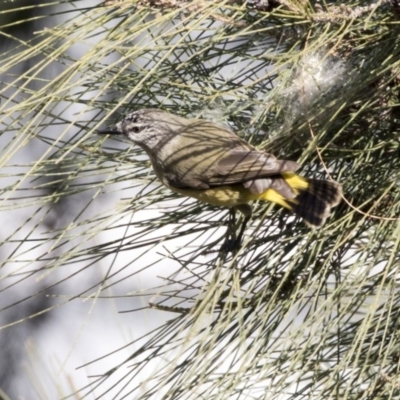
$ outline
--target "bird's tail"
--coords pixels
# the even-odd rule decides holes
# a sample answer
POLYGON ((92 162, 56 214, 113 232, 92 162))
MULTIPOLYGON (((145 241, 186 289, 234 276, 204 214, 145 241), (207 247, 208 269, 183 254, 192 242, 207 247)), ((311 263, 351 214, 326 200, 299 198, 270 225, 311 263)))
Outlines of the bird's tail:
POLYGON ((307 224, 315 227, 319 227, 323 225, 326 219, 330 214, 331 208, 336 206, 340 202, 342 192, 340 183, 332 181, 312 179, 305 178, 290 172, 285 172, 281 174, 283 179, 294 194, 294 197, 289 199, 281 195, 278 190, 270 189, 263 193, 261 199, 272 201, 279 204, 292 211, 303 219, 307 224))

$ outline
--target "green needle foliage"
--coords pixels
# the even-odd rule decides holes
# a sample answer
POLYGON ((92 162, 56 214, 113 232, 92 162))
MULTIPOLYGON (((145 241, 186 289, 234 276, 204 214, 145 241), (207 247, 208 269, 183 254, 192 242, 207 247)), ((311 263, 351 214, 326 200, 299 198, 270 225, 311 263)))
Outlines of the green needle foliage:
MULTIPOLYGON (((400 246, 400 5, 398 1, 346 1, 344 5, 328 1, 287 0, 240 2, 187 1, 175 0, 109 1, 89 7, 81 0, 21 7, 8 1, 0 11, 0 34, 5 40, 0 59, 1 194, 0 215, 18 212, 24 216, 15 229, 2 228, 2 297, 16 285, 51 276, 57 277, 49 285, 7 303, 3 311, 32 300, 48 289, 57 292, 58 285, 104 262, 111 266, 103 279, 44 309, 9 322, 3 329, 44 313, 78 297, 97 299, 133 279, 143 269, 164 281, 150 290, 123 293, 140 299, 152 319, 164 312, 171 319, 132 343, 131 357, 92 377, 92 384, 75 392, 76 398, 197 399, 398 399, 400 395, 400 246), (112 124, 131 111, 147 107, 160 108, 184 116, 195 116, 227 124, 246 140, 283 158, 301 161, 303 175, 341 181, 345 198, 321 230, 312 230, 284 210, 258 203, 242 247, 237 255, 219 253, 230 218, 228 211, 179 197, 159 185, 143 152, 130 144, 96 135, 95 130, 112 124), (43 21, 45 27, 22 39, 16 32, 31 19, 43 21), (119 196, 106 211, 95 208, 110 195, 119 196), (20 17, 29 7, 37 11, 34 17, 20 17), (163 260, 172 269, 159 268, 163 260), (27 158, 27 148, 37 150, 27 158)), ((92 362, 107 356, 100 347, 92 362)))

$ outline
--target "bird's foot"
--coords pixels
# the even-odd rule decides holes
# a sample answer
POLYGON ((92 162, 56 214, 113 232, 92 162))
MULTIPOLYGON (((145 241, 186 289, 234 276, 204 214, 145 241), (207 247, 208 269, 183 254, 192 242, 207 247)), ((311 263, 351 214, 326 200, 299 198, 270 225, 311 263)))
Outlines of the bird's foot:
POLYGON ((236 253, 240 250, 241 246, 241 239, 227 239, 223 244, 221 247, 219 252, 222 253, 231 253, 235 254, 236 253))
POLYGON ((202 252, 203 255, 209 255, 218 253, 221 254, 226 255, 230 253, 235 254, 240 250, 241 246, 241 240, 235 239, 226 239, 222 245, 219 249, 209 249, 202 252))

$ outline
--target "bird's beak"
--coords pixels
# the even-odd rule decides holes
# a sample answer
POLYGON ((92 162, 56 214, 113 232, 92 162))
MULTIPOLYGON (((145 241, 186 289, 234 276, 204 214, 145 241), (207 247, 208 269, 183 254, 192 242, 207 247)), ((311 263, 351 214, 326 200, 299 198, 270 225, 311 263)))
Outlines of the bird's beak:
POLYGON ((103 130, 97 130, 97 133, 101 135, 109 134, 112 135, 120 134, 120 133, 116 127, 112 127, 114 128, 107 128, 103 130))

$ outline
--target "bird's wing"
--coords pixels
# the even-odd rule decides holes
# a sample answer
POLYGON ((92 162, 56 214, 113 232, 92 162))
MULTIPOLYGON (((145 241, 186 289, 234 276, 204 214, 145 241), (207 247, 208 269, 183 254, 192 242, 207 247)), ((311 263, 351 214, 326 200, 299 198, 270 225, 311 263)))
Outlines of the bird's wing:
POLYGON ((279 160, 272 155, 258 150, 240 138, 231 131, 207 121, 196 120, 190 122, 183 127, 179 135, 174 135, 167 139, 171 142, 162 146, 164 179, 169 186, 184 189, 204 189, 226 185, 238 184, 242 183, 246 187, 269 187, 268 181, 261 185, 252 185, 251 181, 270 178, 284 172, 297 170, 300 166, 292 161, 279 160))
POLYGON ((279 160, 272 155, 255 150, 243 149, 234 149, 229 152, 217 162, 216 167, 213 174, 207 178, 208 182, 211 186, 218 185, 241 183, 248 182, 256 179, 267 178, 285 172, 297 170, 300 166, 296 162, 283 160, 279 160))
MULTIPOLYGON (((179 168, 179 175, 177 170, 166 172, 164 176, 168 181, 168 185, 176 188, 199 189, 208 189, 208 188, 242 183, 243 185, 256 193, 264 191, 270 186, 271 182, 270 178, 276 178, 281 172, 296 171, 300 165, 292 161, 279 160, 269 154, 246 148, 234 149, 225 152, 216 150, 214 154, 205 155, 202 160, 196 160, 196 168, 179 168)), ((194 160, 186 160, 188 164, 194 160)), ((211 148, 208 152, 212 153, 211 148)))

